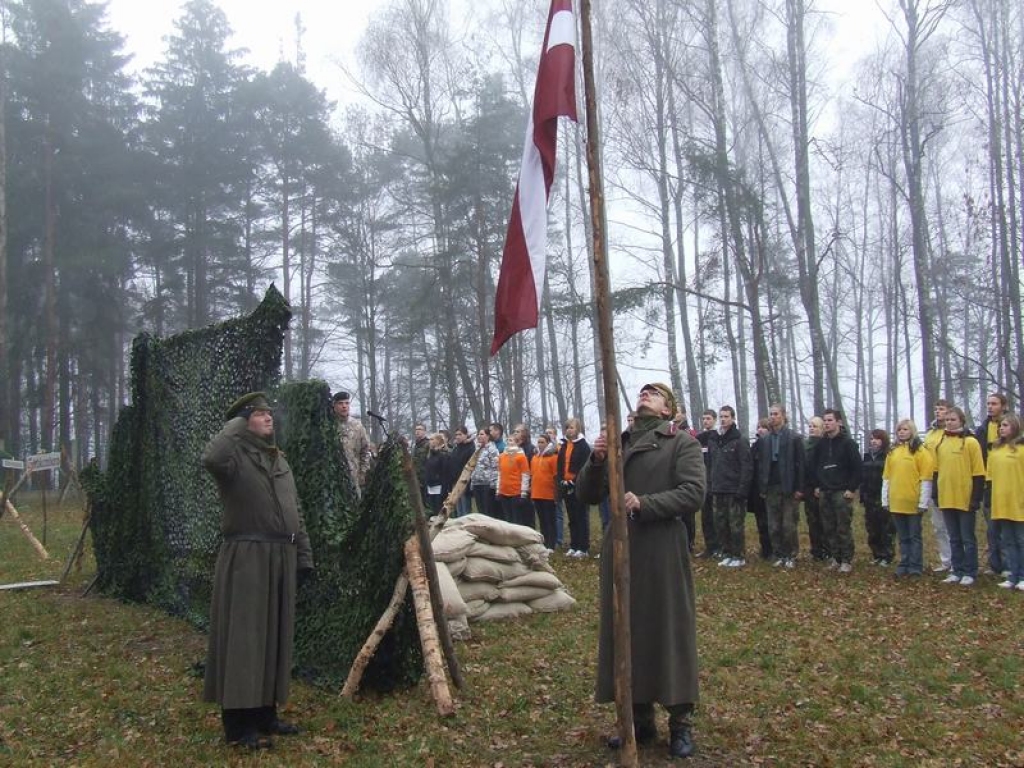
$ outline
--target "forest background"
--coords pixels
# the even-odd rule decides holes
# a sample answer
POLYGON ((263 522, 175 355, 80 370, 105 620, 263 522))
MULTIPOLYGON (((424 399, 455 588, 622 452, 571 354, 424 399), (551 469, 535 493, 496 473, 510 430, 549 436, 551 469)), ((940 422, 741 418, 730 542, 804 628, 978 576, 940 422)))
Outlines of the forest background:
MULTIPOLYGON (((490 359, 494 287, 520 156, 547 5, 543 0, 390 0, 374 9, 350 59, 340 56, 332 76, 357 98, 335 104, 306 64, 304 23, 298 15, 272 68, 255 67, 236 46, 225 14, 210 0, 185 2, 153 63, 136 73, 103 4, 72 0, 0 0, 0 446, 15 455, 65 447, 81 462, 105 452, 118 409, 126 402, 130 340, 141 331, 166 336, 250 311, 273 280, 295 310, 282 361, 286 381, 322 377, 400 429, 523 421, 536 427, 580 414, 595 434, 603 397, 594 329, 582 125, 564 124, 550 217, 549 262, 540 328, 516 337, 490 359)), ((922 426, 936 397, 949 397, 978 418, 987 392, 999 389, 1020 402, 1024 356, 1020 280, 1024 178, 1024 8, 1008 0, 879 0, 880 26, 853 67, 838 62, 851 35, 822 0, 607 0, 595 8, 596 49, 619 371, 625 399, 647 379, 667 379, 694 413, 731 402, 745 428, 779 398, 798 425, 827 406, 843 407, 855 434, 912 415, 922 426)))

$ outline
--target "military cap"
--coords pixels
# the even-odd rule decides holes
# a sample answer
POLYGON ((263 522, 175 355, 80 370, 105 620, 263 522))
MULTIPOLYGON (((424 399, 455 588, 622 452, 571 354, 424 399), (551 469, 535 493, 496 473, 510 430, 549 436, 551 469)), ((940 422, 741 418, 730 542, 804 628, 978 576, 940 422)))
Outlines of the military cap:
POLYGON ((349 392, 345 391, 339 391, 333 395, 332 402, 335 403, 345 401, 349 401, 351 398, 349 392))
POLYGON ((226 412, 225 418, 229 420, 238 416, 243 416, 248 417, 253 411, 260 410, 273 410, 273 408, 263 391, 246 393, 233 402, 226 412))
POLYGON ((669 409, 670 413, 674 415, 676 411, 676 400, 673 391, 668 385, 661 383, 649 383, 642 386, 640 391, 650 390, 658 393, 662 395, 666 402, 666 407, 669 409))

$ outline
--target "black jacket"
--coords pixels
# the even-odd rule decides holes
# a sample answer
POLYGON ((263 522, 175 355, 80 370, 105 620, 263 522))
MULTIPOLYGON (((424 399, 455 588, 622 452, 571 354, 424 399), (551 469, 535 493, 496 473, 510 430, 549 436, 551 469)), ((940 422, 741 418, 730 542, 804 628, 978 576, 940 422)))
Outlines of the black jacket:
POLYGON ((720 435, 716 429, 705 430, 697 434, 696 437, 701 446, 705 469, 708 478, 711 478, 711 469, 714 451, 718 443, 720 435))
POLYGON ((989 421, 987 415, 980 423, 980 424, 973 434, 979 443, 981 448, 983 461, 987 468, 987 459, 988 453, 991 447, 988 442, 988 425, 989 421))
POLYGON ((719 436, 711 467, 711 494, 733 494, 739 497, 746 497, 749 489, 752 469, 750 447, 745 437, 741 434, 736 426, 732 425, 727 431, 719 436))
MULTIPOLYGON (((572 454, 569 463, 568 470, 574 478, 585 464, 591 453, 591 449, 585 438, 581 436, 575 440, 572 454)), ((561 483, 565 477, 566 470, 565 461, 568 439, 562 438, 560 442, 556 467, 556 484, 561 483)))
POLYGON ((446 456, 444 471, 444 485, 449 491, 454 488, 463 469, 476 450, 476 444, 471 440, 460 444, 456 444, 446 456))
POLYGON ((880 505, 883 480, 882 476, 888 451, 884 450, 874 454, 870 450, 863 455, 862 468, 862 477, 860 493, 862 503, 871 502, 880 505))
MULTIPOLYGON (((778 433, 778 445, 777 468, 778 486, 783 494, 793 494, 804 490, 804 472, 806 452, 802 438, 788 427, 783 427, 778 433)), ((772 458, 772 441, 773 433, 769 432, 757 441, 757 449, 759 453, 757 484, 761 494, 766 492, 771 482, 772 458)))
POLYGON ((835 437, 821 436, 809 451, 807 469, 809 487, 826 491, 857 491, 861 482, 862 462, 858 446, 844 431, 840 431, 835 437))

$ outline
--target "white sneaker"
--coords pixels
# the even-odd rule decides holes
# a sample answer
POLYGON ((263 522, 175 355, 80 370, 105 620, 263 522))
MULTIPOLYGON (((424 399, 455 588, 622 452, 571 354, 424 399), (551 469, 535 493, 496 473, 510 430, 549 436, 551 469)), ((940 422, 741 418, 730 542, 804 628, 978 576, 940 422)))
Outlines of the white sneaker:
POLYGON ((790 558, 785 560, 784 567, 788 569, 794 569, 796 564, 794 558, 790 558))
POLYGON ((971 586, 975 583, 975 579, 970 576, 963 576, 959 582, 961 586, 971 586))
POLYGON ((1024 592, 1024 581, 1022 581, 1017 583, 1016 588, 1019 592, 1020 591, 1024 592))
POLYGON ((851 573, 853 569, 852 564, 843 562, 839 567, 838 570, 839 573, 846 574, 851 573))
POLYGON ((940 573, 945 572, 950 570, 950 566, 943 564, 939 564, 941 565, 934 566, 931 570, 936 573, 940 573))
POLYGON ((577 557, 577 551, 573 549, 570 549, 566 551, 566 557, 573 558, 577 557))
POLYGON ((998 584, 998 587, 1005 589, 1011 589, 1015 588, 1016 584, 1008 579, 998 584))
POLYGON ((773 563, 773 567, 781 567, 785 564, 785 560, 780 558, 781 559, 776 559, 773 563))
POLYGON ((730 567, 737 568, 741 568, 746 566, 746 560, 743 558, 735 558, 730 562, 730 567))
POLYGON ((726 557, 718 562, 718 567, 732 567, 733 559, 726 557))
POLYGON ((961 581, 960 577, 954 574, 950 574, 941 582, 944 583, 952 584, 959 583, 961 581))

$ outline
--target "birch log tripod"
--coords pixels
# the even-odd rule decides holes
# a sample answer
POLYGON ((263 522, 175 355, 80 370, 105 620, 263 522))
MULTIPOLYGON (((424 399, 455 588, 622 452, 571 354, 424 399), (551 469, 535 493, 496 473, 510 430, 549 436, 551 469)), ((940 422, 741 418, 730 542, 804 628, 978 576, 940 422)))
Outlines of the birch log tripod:
POLYGON ((416 531, 404 544, 406 563, 404 571, 397 579, 391 600, 355 659, 340 695, 350 698, 357 693, 363 674, 381 642, 393 624, 404 603, 408 589, 412 587, 415 612, 430 688, 440 715, 447 716, 454 714, 454 705, 447 682, 446 669, 457 689, 463 688, 463 679, 454 652, 454 648, 443 611, 431 541, 441 529, 467 487, 480 453, 479 448, 466 464, 455 486, 445 500, 440 514, 427 523, 419 490, 419 485, 407 446, 403 453, 403 468, 410 499, 415 511, 416 531))

